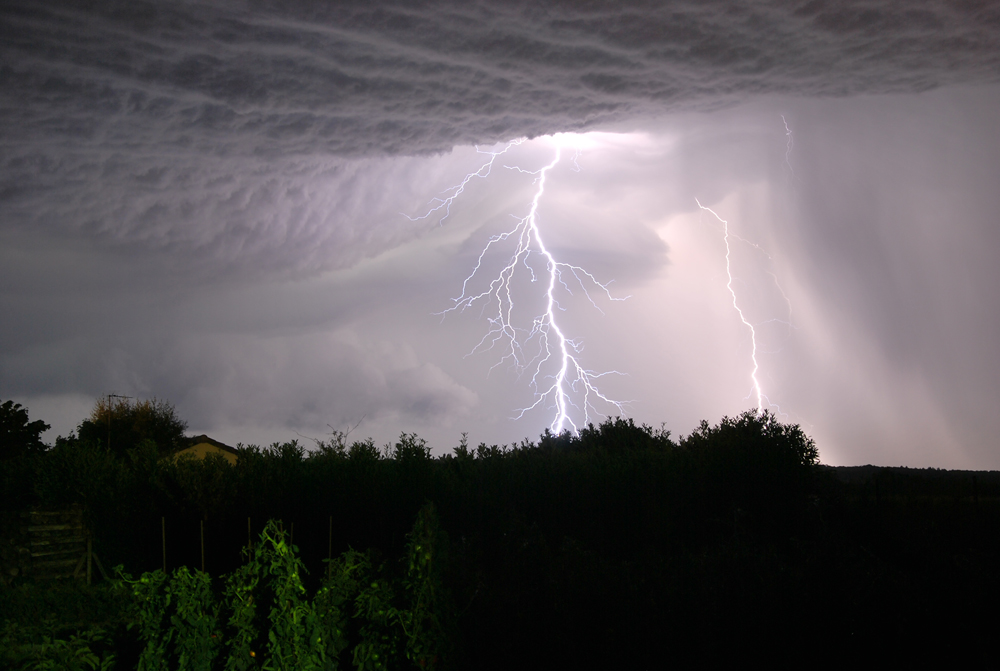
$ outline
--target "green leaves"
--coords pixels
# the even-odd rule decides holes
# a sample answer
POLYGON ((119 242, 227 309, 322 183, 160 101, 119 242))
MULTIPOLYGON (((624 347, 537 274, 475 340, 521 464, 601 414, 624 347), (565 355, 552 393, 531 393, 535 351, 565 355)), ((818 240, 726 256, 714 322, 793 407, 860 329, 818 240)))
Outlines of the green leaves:
POLYGON ((230 576, 226 583, 225 598, 230 614, 228 621, 231 635, 225 642, 229 653, 224 667, 226 671, 243 671, 255 667, 255 648, 260 648, 257 644, 258 631, 255 623, 256 607, 254 596, 260 577, 256 553, 248 553, 248 561, 230 576))
POLYGON ((106 637, 100 628, 90 628, 70 635, 68 639, 42 634, 24 629, 9 621, 4 623, 0 636, 0 663, 6 669, 22 671, 111 671, 115 665, 115 656, 111 653, 98 654, 92 649, 106 642, 106 637))
POLYGON ((268 648, 269 657, 263 668, 278 671, 297 669, 304 671, 327 668, 325 650, 321 644, 322 637, 313 605, 304 598, 306 591, 300 576, 306 570, 300 559, 296 555, 294 546, 286 543, 283 530, 273 520, 268 523, 261 536, 257 551, 257 561, 268 577, 273 598, 269 616, 270 625, 268 648))
POLYGON ((428 503, 419 512, 407 545, 407 572, 403 584, 409 600, 408 608, 398 612, 398 617, 406 637, 406 657, 422 669, 437 669, 450 647, 450 626, 454 613, 451 600, 445 589, 443 580, 447 539, 440 527, 433 505, 428 503))
POLYGON ((349 647, 348 622, 354 603, 354 596, 360 592, 362 582, 368 580, 372 572, 371 562, 368 555, 351 549, 337 558, 330 561, 328 568, 328 576, 313 600, 319 629, 323 633, 321 643, 329 660, 337 660, 343 651, 349 647))
POLYGON ((382 671, 398 668, 408 660, 421 669, 436 669, 450 650, 450 629, 453 613, 443 582, 446 539, 439 526, 432 504, 419 512, 404 558, 405 574, 401 580, 391 580, 383 565, 375 565, 370 554, 349 550, 329 564, 327 577, 313 599, 309 599, 301 577, 307 571, 277 521, 269 521, 245 564, 226 579, 222 602, 215 596, 210 575, 181 567, 168 576, 161 571, 148 572, 134 580, 118 568, 118 587, 132 595, 131 626, 145 643, 139 665, 139 671, 181 670, 210 671, 221 653, 226 671, 245 671, 258 668, 274 671, 332 671, 339 668, 342 657, 350 649, 350 662, 360 671, 382 671), (224 638, 221 622, 225 619, 228 636, 224 638))
POLYGON ((176 668, 188 671, 210 671, 220 651, 222 633, 218 625, 219 605, 212 591, 211 579, 208 574, 181 567, 169 577, 161 570, 144 573, 135 581, 118 566, 115 570, 119 577, 119 588, 131 592, 133 599, 129 628, 138 630, 139 636, 146 644, 140 656, 138 671, 156 671, 176 668))
POLYGON ((168 577, 162 570, 144 573, 136 581, 122 571, 122 566, 115 567, 121 589, 130 591, 133 597, 133 604, 128 628, 138 630, 140 638, 147 643, 139 657, 138 671, 167 671, 167 652, 174 635, 174 630, 167 626, 173 593, 166 589, 168 577))
POLYGON ((175 638, 174 650, 178 658, 178 668, 196 671, 210 671, 221 646, 221 632, 218 626, 219 605, 213 594, 210 575, 198 571, 190 572, 185 566, 177 569, 166 590, 173 598, 175 610, 170 619, 175 638))

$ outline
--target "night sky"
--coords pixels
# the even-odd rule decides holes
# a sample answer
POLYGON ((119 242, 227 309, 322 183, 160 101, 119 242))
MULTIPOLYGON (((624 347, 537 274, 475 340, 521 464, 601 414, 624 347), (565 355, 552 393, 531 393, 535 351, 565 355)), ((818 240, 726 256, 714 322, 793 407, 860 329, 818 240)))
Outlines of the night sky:
MULTIPOLYGON (((321 10, 317 2, 34 2, 0 7, 0 393, 54 426, 47 438, 72 431, 103 393, 167 399, 195 432, 232 444, 321 437, 333 428, 384 443, 414 431, 440 452, 456 446, 463 431, 473 444, 533 440, 554 418, 550 398, 515 420, 534 400, 529 369, 517 368, 501 349, 477 350, 498 303, 448 313, 488 241, 527 215, 539 187, 537 171, 562 155, 547 176, 535 219, 554 258, 585 269, 609 289, 561 295, 556 316, 589 370, 621 372, 598 379, 600 390, 638 421, 680 433, 756 406, 752 343, 729 292, 724 225, 698 202, 729 223, 731 289, 756 335, 758 377, 767 407, 815 437, 824 463, 1000 468, 995 416, 1000 405, 1000 5, 988 2, 723 2, 339 3, 321 10), (488 176, 472 178, 450 208, 419 219, 508 141, 529 138, 497 158, 488 176)), ((518 271, 516 318, 527 336, 542 299, 541 257, 536 253, 518 271)), ((486 254, 471 290, 482 292, 511 255, 498 247, 486 254)), ((619 411, 598 401, 591 420, 619 411)))

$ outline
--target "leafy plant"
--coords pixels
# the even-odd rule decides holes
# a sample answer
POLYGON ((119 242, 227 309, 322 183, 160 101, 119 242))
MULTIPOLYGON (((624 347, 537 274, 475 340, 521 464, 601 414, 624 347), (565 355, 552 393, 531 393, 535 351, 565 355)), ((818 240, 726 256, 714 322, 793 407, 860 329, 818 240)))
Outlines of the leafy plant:
POLYGON ((226 602, 230 610, 228 623, 232 633, 225 642, 230 650, 224 667, 226 671, 244 671, 255 666, 255 649, 259 632, 255 624, 256 610, 254 595, 260 579, 259 565, 255 554, 248 552, 248 561, 229 576, 226 585, 226 602))
POLYGON ((361 588, 355 599, 355 615, 361 622, 360 639, 353 651, 353 664, 360 671, 384 671, 391 667, 391 663, 398 659, 401 639, 397 624, 399 621, 398 612, 392 605, 393 591, 387 580, 374 578, 369 582, 362 583, 361 588))
MULTIPOLYGON (((5 669, 20 671, 111 671, 115 664, 115 655, 110 652, 97 653, 91 647, 106 643, 107 639, 101 628, 89 628, 69 635, 68 639, 29 630, 11 621, 6 621, 0 634, 0 661, 5 669)), ((53 623, 47 623, 41 629, 52 629, 53 623)))
POLYGON ((373 563, 372 554, 349 550, 328 565, 328 575, 313 600, 308 598, 302 579, 305 568, 278 522, 268 521, 253 551, 246 551, 247 562, 226 579, 224 604, 217 601, 209 575, 181 567, 168 576, 161 571, 148 572, 134 580, 117 567, 120 587, 134 597, 130 625, 146 644, 139 658, 139 671, 156 671, 172 668, 196 671, 211 670, 220 653, 224 653, 226 671, 244 671, 255 668, 277 671, 329 671, 339 668, 342 655, 355 640, 350 660, 359 671, 385 671, 410 661, 423 669, 437 669, 450 649, 452 610, 442 579, 446 540, 430 503, 419 512, 407 546, 405 578, 395 582, 385 575, 384 565, 373 563), (228 636, 224 641, 219 619, 223 608, 228 611, 228 636))
POLYGON ((178 668, 196 671, 210 671, 221 646, 221 632, 218 626, 219 605, 212 592, 211 578, 208 574, 198 571, 191 572, 184 566, 175 571, 166 591, 173 599, 175 609, 170 619, 175 638, 175 652, 178 658, 178 668))
POLYGON ((327 659, 331 661, 331 668, 336 668, 337 662, 342 652, 349 647, 348 621, 353 611, 354 596, 360 592, 362 583, 369 579, 371 572, 371 561, 369 555, 351 549, 328 563, 328 574, 313 601, 319 627, 324 632, 323 645, 327 659))
POLYGON ((419 512, 407 545, 407 571, 403 583, 409 601, 408 608, 399 612, 398 617, 406 638, 406 657, 423 669, 437 669, 450 648, 450 628, 453 610, 449 596, 444 586, 443 575, 446 556, 446 537, 441 529, 433 505, 427 503, 419 512))
POLYGON ((138 579, 134 580, 119 566, 115 568, 121 589, 130 591, 134 598, 129 629, 137 630, 141 639, 146 642, 139 659, 137 671, 158 671, 167 669, 167 653, 175 631, 165 625, 169 622, 167 613, 170 606, 173 594, 165 588, 169 577, 161 570, 143 573, 138 579))
POLYGON ((294 546, 287 542, 283 531, 272 519, 261 534, 261 541, 257 547, 257 562, 269 578, 269 586, 274 595, 268 619, 271 625, 268 637, 268 648, 269 658, 263 668, 277 670, 293 669, 305 671, 323 668, 325 656, 321 635, 313 605, 304 598, 306 591, 300 576, 306 569, 296 554, 294 546))
POLYGON ((138 671, 169 669, 169 660, 176 659, 176 668, 194 671, 209 671, 220 650, 222 633, 218 625, 219 605, 212 591, 210 575, 199 571, 191 571, 186 567, 180 567, 169 577, 161 570, 145 573, 135 581, 118 566, 116 570, 121 589, 130 591, 133 599, 129 628, 137 630, 145 646, 139 657, 138 671))

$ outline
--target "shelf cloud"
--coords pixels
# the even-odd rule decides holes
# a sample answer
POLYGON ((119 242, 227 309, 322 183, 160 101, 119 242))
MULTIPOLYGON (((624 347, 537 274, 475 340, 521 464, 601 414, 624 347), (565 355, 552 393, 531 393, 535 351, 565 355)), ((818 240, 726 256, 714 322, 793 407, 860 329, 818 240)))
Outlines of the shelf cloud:
POLYGON ((404 184, 405 162, 387 167, 383 157, 448 153, 457 145, 490 144, 518 137, 611 128, 634 129, 671 113, 719 108, 764 95, 823 97, 928 90, 942 85, 996 79, 1000 69, 1000 10, 989 3, 898 2, 680 3, 389 3, 318 3, 56 2, 7 3, 0 16, 0 111, 3 121, 0 196, 6 227, 43 227, 118 244, 161 249, 232 265, 306 272, 343 266, 408 238, 397 226, 374 219, 386 183, 404 184))
POLYGON ((828 459, 1000 465, 985 443, 1000 365, 989 344, 1000 318, 989 300, 1000 281, 994 269, 998 146, 992 117, 1000 98, 1000 6, 976 1, 555 2, 6 2, 0 10, 0 373, 0 396, 35 403, 31 412, 67 431, 79 420, 80 400, 111 391, 166 397, 199 429, 244 442, 356 424, 381 439, 419 429, 439 447, 473 425, 492 443, 538 433, 546 421, 511 422, 512 409, 529 405, 517 374, 471 352, 484 325, 464 316, 441 317, 486 242, 530 201, 532 179, 505 166, 534 170, 550 161, 552 134, 567 134, 567 158, 553 176, 544 211, 554 250, 609 280, 629 301, 575 320, 589 356, 628 373, 617 389, 639 419, 684 432, 699 419, 746 409, 745 341, 718 276, 718 236, 699 221, 696 200, 725 209, 737 233, 771 255, 744 267, 744 291, 778 276, 789 294, 761 297, 760 322, 781 314, 795 328, 769 341, 762 373, 784 413, 823 439, 828 459), (488 180, 475 178, 447 220, 420 218, 449 187, 483 164, 484 150, 518 138, 534 138, 496 164, 488 180), (857 421, 846 427, 836 417, 854 412, 857 421))

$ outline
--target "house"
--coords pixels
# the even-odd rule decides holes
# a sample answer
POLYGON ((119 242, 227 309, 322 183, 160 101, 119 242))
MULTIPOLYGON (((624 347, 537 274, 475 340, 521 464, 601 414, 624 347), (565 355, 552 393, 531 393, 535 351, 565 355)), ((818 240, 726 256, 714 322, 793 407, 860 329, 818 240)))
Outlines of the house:
POLYGON ((200 435, 187 439, 187 446, 176 451, 171 456, 175 459, 183 455, 192 455, 199 459, 203 459, 210 454, 219 454, 231 464, 235 466, 239 452, 234 448, 213 439, 206 435, 200 435))

